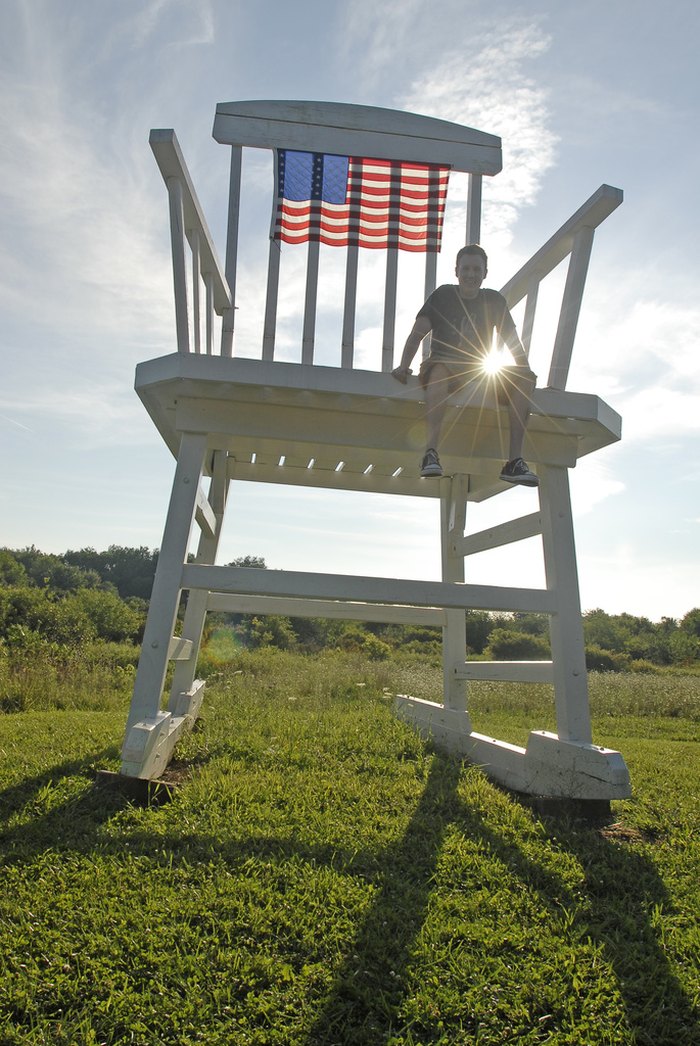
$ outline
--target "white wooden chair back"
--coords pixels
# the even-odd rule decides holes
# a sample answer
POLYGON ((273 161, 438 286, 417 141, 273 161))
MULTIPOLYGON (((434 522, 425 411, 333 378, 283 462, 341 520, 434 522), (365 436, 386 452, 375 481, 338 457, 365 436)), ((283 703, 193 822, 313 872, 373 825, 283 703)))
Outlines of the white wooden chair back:
MULTIPOLYGON (((211 354, 234 355, 234 325, 241 216, 242 149, 289 149, 419 163, 441 164, 469 175, 465 242, 478 242, 480 234, 482 177, 501 170, 501 143, 498 137, 450 122, 404 112, 341 103, 288 101, 244 101, 218 104, 213 131, 216 140, 231 147, 230 178, 225 270, 221 266, 173 129, 151 131, 150 142, 169 191, 178 352, 211 354)), ((546 386, 563 391, 566 384, 595 228, 622 202, 622 191, 603 184, 501 290, 512 308, 525 298, 522 339, 529 353, 540 283, 569 255, 569 266, 546 386)), ((346 250, 345 283, 342 299, 341 368, 355 367, 355 337, 359 247, 349 246, 346 250)), ((316 329, 319 276, 319 242, 307 243, 301 358, 303 364, 315 363, 316 329)), ((380 369, 386 373, 393 368, 397 294, 398 250, 394 246, 386 250, 380 369)), ((275 360, 281 256, 279 244, 270 238, 261 353, 262 360, 275 360)), ((425 252, 424 297, 435 288, 437 253, 425 252)))

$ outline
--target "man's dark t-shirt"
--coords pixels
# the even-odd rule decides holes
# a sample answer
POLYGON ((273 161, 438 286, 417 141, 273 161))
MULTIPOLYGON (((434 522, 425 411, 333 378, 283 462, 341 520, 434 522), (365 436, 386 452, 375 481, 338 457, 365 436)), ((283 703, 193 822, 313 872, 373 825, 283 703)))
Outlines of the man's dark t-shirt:
POLYGON ((432 331, 430 359, 457 360, 461 362, 478 364, 491 351, 494 330, 507 342, 510 336, 515 333, 515 326, 504 297, 496 290, 482 288, 474 298, 467 299, 460 296, 458 285, 441 285, 429 297, 417 315, 426 317, 430 320, 432 331))

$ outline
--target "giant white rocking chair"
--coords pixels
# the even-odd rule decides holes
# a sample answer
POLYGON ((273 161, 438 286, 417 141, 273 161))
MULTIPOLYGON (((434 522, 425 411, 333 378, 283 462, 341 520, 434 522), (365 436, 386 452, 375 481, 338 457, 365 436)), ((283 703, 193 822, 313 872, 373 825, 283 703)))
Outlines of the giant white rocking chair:
MULTIPOLYGON (((173 130, 153 130, 150 141, 169 193, 178 352, 138 365, 135 388, 177 463, 123 748, 121 773, 129 778, 159 778, 182 732, 195 722, 205 685, 194 677, 205 617, 209 610, 441 625, 443 630, 444 693, 433 703, 407 696, 397 699, 397 712, 436 743, 481 764, 492 778, 517 792, 604 801, 629 795, 629 775, 620 754, 592 744, 568 473, 579 457, 620 439, 620 417, 595 395, 564 391, 594 231, 623 198, 620 190, 603 185, 501 290, 512 307, 525 298, 522 339, 529 350, 540 282, 568 256, 568 271, 546 387, 536 390, 525 450, 540 479, 538 511, 465 537, 466 505, 510 490, 498 477, 508 421, 504 409, 457 396, 454 422, 440 451, 446 474, 440 481, 419 479, 413 432, 423 424, 422 392, 416 381, 407 391, 392 378, 397 288, 397 250, 387 250, 381 371, 353 368, 358 248, 347 248, 340 368, 314 364, 320 246, 309 244, 300 364, 274 359, 280 251, 271 241, 262 345, 233 343, 242 148, 283 148, 443 164, 468 175, 467 242, 479 240, 482 177, 501 170, 500 139, 466 127, 404 112, 332 103, 249 101, 218 105, 214 126, 214 139, 231 147, 228 234, 224 274, 173 130), (216 557, 231 482, 245 480, 321 488, 440 498, 441 582, 216 566, 216 557), (474 733, 467 709, 467 689, 470 679, 551 683, 556 711, 557 733, 533 729, 525 749, 474 733), (465 610, 540 612, 549 615, 552 660, 544 662, 487 662, 466 660, 465 610), (465 557, 541 534, 546 586, 540 589, 468 584, 465 579, 465 557), (173 635, 182 590, 189 593, 181 637, 173 635), (186 562, 194 523, 201 529, 195 563, 186 562), (161 705, 170 660, 176 661, 167 707, 161 705)), ((436 255, 425 254, 425 294, 435 286, 436 255)))

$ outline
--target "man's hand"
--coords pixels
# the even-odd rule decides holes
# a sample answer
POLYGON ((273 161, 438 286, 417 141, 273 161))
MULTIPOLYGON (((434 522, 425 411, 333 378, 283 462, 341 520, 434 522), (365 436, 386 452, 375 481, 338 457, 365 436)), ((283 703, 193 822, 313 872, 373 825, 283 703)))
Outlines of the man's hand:
POLYGON ((406 384, 408 377, 412 374, 412 370, 409 367, 399 366, 392 371, 392 376, 402 384, 406 384))

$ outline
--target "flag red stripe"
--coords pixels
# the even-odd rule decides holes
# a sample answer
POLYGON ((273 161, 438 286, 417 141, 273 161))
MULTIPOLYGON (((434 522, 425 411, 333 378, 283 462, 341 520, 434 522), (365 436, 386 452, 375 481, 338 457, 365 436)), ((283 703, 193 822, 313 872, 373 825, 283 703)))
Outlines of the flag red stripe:
POLYGON ((383 160, 350 158, 346 202, 329 204, 324 201, 290 201, 278 199, 274 237, 288 243, 300 243, 310 240, 337 246, 355 245, 378 248, 394 247, 415 251, 439 251, 449 169, 383 160))

